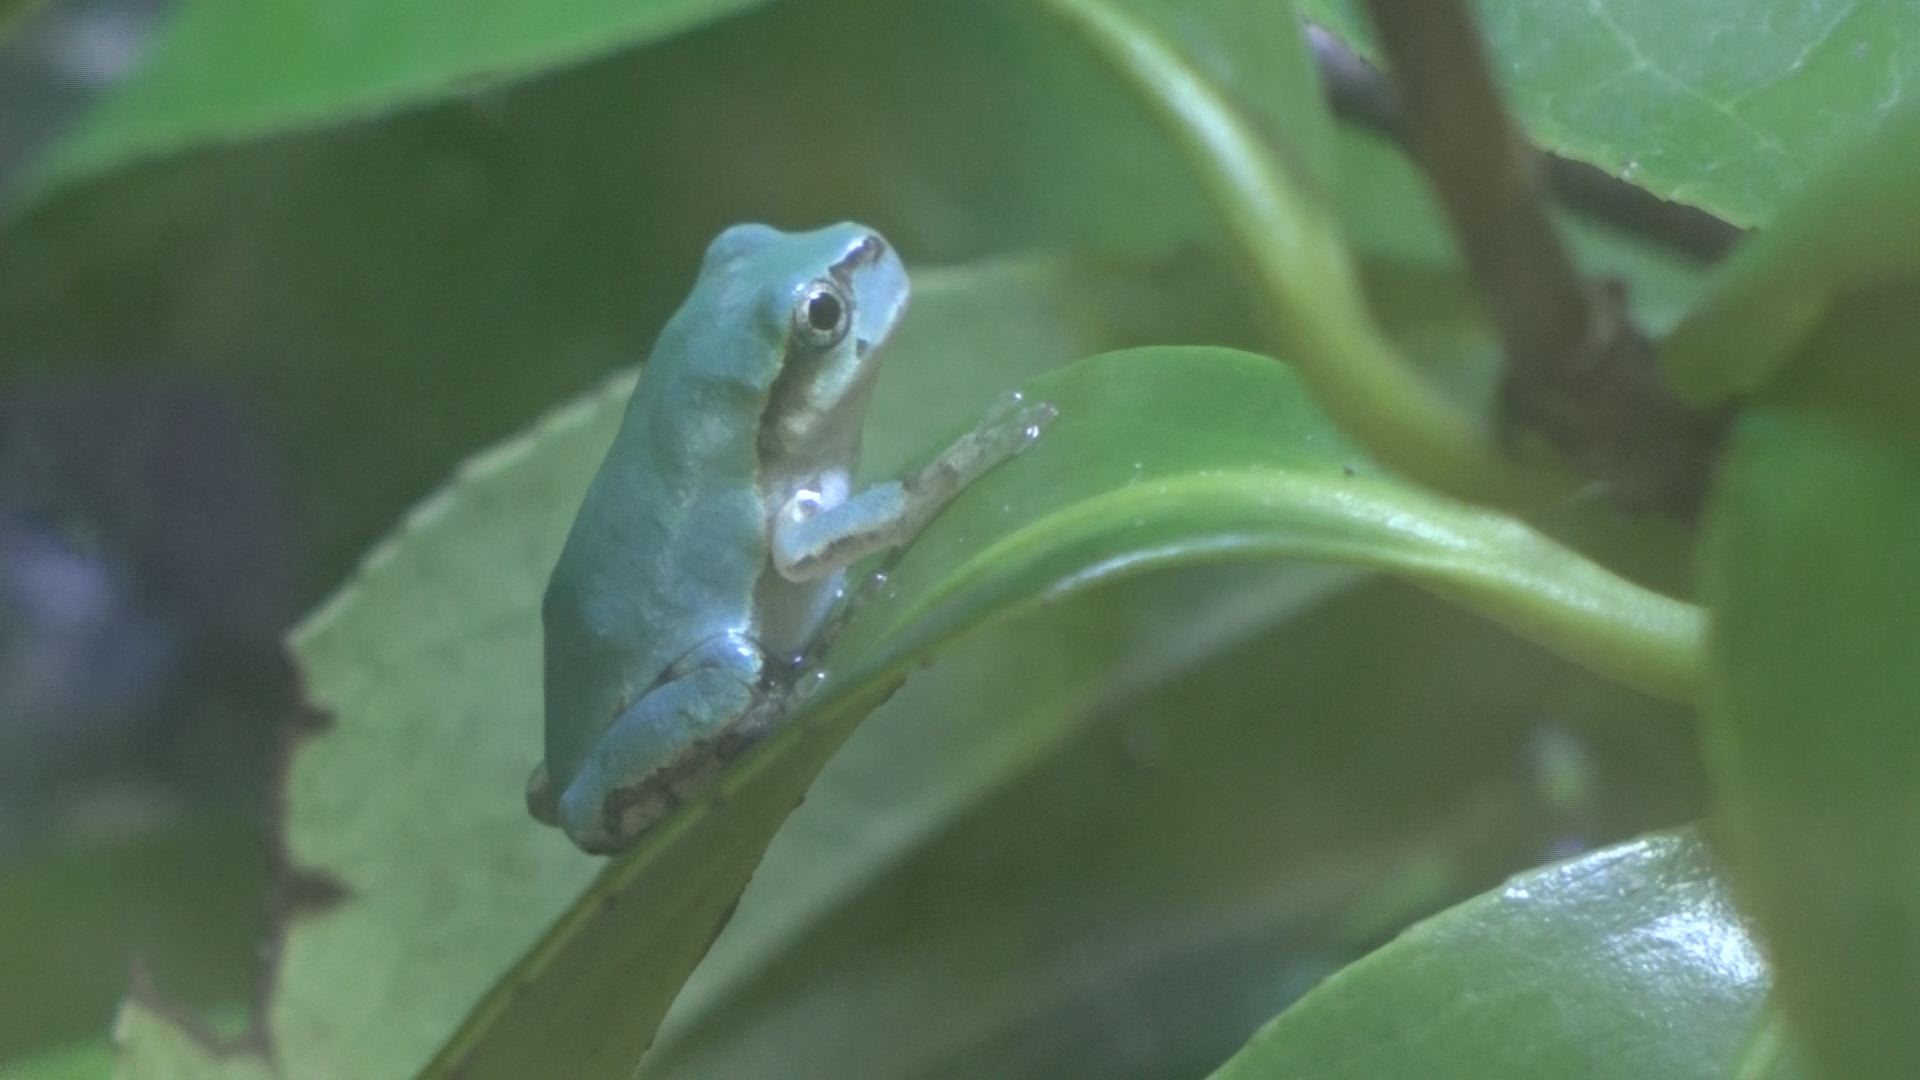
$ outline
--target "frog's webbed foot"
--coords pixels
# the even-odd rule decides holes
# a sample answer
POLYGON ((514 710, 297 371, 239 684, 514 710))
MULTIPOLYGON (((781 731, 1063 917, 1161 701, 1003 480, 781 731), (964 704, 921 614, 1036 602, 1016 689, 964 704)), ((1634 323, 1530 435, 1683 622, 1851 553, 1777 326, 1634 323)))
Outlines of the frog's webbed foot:
POLYGON ((932 461, 904 482, 910 501, 936 510, 980 476, 1032 444, 1059 411, 1049 402, 1030 402, 1017 390, 1000 399, 979 425, 964 434, 932 461))
MULTIPOLYGON (((703 643, 670 669, 665 679, 628 707, 603 735, 554 804, 554 819, 579 848, 603 854, 623 848, 690 796, 761 731, 760 686, 764 662, 758 649, 742 635, 728 634, 703 643)), ((529 807, 539 816, 534 785, 545 779, 542 768, 529 786, 529 807)))

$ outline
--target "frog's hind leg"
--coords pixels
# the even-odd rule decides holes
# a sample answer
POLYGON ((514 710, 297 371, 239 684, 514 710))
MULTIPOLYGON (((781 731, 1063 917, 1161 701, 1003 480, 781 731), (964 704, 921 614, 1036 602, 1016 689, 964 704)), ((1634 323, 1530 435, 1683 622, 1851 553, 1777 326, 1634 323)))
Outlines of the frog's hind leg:
POLYGON ((591 852, 610 852, 626 845, 673 809, 725 762, 730 742, 745 734, 741 729, 755 712, 764 662, 759 649, 742 635, 728 634, 703 643, 670 669, 665 679, 632 704, 604 734, 558 800, 556 818, 569 837, 580 847, 591 852))

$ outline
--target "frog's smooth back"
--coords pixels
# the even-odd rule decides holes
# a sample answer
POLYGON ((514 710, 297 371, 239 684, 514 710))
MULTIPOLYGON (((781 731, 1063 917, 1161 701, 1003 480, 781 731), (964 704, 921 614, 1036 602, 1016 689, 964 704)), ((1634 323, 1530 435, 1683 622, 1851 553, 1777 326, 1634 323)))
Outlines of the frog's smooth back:
POLYGON ((842 224, 810 233, 785 234, 764 226, 735 226, 713 242, 691 295, 663 328, 609 450, 586 495, 544 596, 547 766, 563 784, 622 708, 650 689, 665 670, 697 644, 733 629, 751 631, 754 586, 766 563, 768 519, 759 490, 758 427, 784 359, 787 317, 797 292, 866 229, 842 224))

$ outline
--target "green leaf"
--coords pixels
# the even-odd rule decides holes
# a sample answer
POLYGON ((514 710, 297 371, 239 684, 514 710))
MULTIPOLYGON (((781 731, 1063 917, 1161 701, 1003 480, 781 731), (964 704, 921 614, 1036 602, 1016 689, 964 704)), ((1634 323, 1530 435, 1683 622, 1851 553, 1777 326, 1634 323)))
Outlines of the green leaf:
POLYGON ((750 1076, 774 1060, 787 1077, 1200 1075, 1227 1057, 1266 1019, 1323 974, 1418 916, 1478 891, 1569 838, 1606 839, 1698 811, 1698 798, 1673 805, 1674 763, 1687 761, 1691 737, 1678 712, 1594 679, 1451 607, 1385 583, 1344 590, 1247 638, 1243 620, 1265 608, 1279 614, 1324 591, 1298 579, 1310 567, 1223 565, 1145 576, 1014 617, 964 641, 860 726, 775 839, 732 919, 675 1004, 642 1073, 661 1077, 750 1076), (1601 805, 1569 805, 1537 784, 1532 749, 1570 739, 1601 805), (1166 661, 1184 654, 1204 662, 1167 679, 1166 661), (1097 676, 1104 656, 1106 681, 1084 687, 1060 669, 1097 676), (1205 610, 1229 616, 1213 627, 1191 624, 1205 610), (1404 782, 1415 760, 1423 781, 1404 782))
POLYGON ((40 1054, 30 1058, 8 1063, 9 1075, 16 1075, 31 1080, 100 1080, 111 1075, 113 1064, 112 1048, 104 1039, 96 1043, 80 1044, 40 1054))
MULTIPOLYGON (((1912 8, 1899 0, 1725 0, 1708 5, 1606 0, 1575 4, 1554 0, 1481 0, 1475 5, 1514 113, 1539 146, 1565 157, 1588 162, 1665 198, 1701 207, 1741 226, 1764 226, 1823 161, 1874 131, 1885 116, 1909 99, 1906 88, 1920 82, 1920 40, 1912 8)), ((1302 0, 1301 8, 1351 41, 1364 44, 1368 35, 1355 0, 1302 0)))
POLYGON ((1714 612, 1703 701, 1737 886, 1776 962, 1780 1000, 1819 1075, 1854 1079, 1920 1075, 1920 1046, 1911 1025, 1920 1004, 1920 881, 1913 872, 1920 849, 1920 730, 1913 718, 1920 691, 1920 608, 1913 603, 1912 584, 1920 575, 1920 374, 1912 361, 1920 348, 1920 299, 1910 279, 1845 298, 1742 414, 1724 461, 1702 543, 1702 593, 1714 612))
POLYGON ((1911 662, 1920 627, 1902 584, 1920 569, 1913 541, 1920 527, 1919 385, 1911 372, 1920 337, 1913 277, 1920 225, 1911 197, 1920 176, 1920 111, 1909 108, 1875 138, 1832 168, 1716 278, 1706 299, 1670 339, 1664 359, 1677 386, 1703 401, 1738 395, 1745 405, 1720 471, 1701 551, 1703 594, 1714 611, 1705 709, 1733 852, 1735 879, 1779 965, 1780 997, 1813 1062, 1833 1077, 1908 1076, 1920 1070, 1920 1057, 1907 1022, 1920 1000, 1920 898, 1910 874, 1920 838, 1920 807, 1910 779, 1920 760, 1911 714, 1920 691, 1911 662))
POLYGON ((670 36, 753 6, 761 0, 578 0, 532 5, 493 0, 456 7, 434 2, 396 4, 367 0, 286 0, 275 4, 237 6, 212 0, 191 0, 174 12, 159 32, 144 66, 58 150, 34 182, 47 187, 199 144, 237 140, 372 116, 481 89, 670 36))
POLYGON ((894 572, 894 585, 866 609, 837 656, 861 656, 870 643, 885 642, 883 653, 912 651, 914 639, 933 640, 1018 597, 1050 595, 1110 574, 1205 557, 1309 558, 1399 573, 1636 686, 1680 698, 1689 694, 1699 622, 1692 608, 1643 592, 1505 517, 1436 498, 1380 474, 1322 417, 1285 366, 1228 350, 1137 350, 1075 367, 1079 378, 1057 390, 1043 381, 1031 392, 1063 401, 1052 432, 993 484, 998 507, 971 531, 937 526, 921 538, 894 572))
POLYGON ((1736 256, 1713 276, 1709 291, 1664 345, 1663 364, 1676 387, 1701 403, 1756 392, 1805 346, 1847 296, 1920 270, 1920 213, 1912 196, 1920 187, 1920 108, 1909 107, 1889 120, 1875 136, 1826 168, 1769 230, 1744 244, 1736 256))
POLYGON ((117 1080, 271 1080, 278 1076, 258 1046, 244 1043, 236 1045, 207 1037, 203 1031, 182 1022, 179 1016, 163 1005, 135 996, 124 1002, 113 1031, 116 1054, 112 1076, 117 1080))
POLYGON ((7 1062, 25 1052, 103 1033, 137 963, 147 981, 184 1006, 198 1008, 242 999, 248 994, 263 923, 267 874, 265 845, 257 825, 239 820, 188 820, 131 836, 99 839, 9 856, 0 874, 0 1074, 11 1076, 7 1062))
MULTIPOLYGON (((1565 1078, 1663 1077, 1720 1080, 1734 1074, 1763 1025, 1767 970, 1712 867, 1705 845, 1691 831, 1648 837, 1519 876, 1502 887, 1419 924, 1364 959, 1336 973, 1273 1022, 1215 1075, 1221 1079, 1281 1077, 1565 1078)), ((1741 1076, 1782 1075, 1770 1070, 1741 1076)))
POLYGON ((1298 170, 1307 184, 1328 188, 1334 183, 1333 144, 1334 130, 1299 17, 1290 4, 1250 0, 1194 0, 1176 5, 1150 0, 1100 0, 1104 4, 1164 36, 1194 70, 1234 102, 1292 169, 1298 170))

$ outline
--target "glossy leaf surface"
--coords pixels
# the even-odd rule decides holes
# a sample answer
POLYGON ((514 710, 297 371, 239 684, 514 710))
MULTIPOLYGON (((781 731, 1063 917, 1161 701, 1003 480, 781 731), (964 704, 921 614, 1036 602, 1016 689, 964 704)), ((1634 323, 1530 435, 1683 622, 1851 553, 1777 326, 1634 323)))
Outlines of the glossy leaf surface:
POLYGON ((1333 975, 1265 1029, 1215 1076, 1223 1080, 1275 1077, 1356 1078, 1398 1076, 1492 1079, 1549 1076, 1578 1080, 1636 1076, 1675 1078, 1785 1077, 1787 1072, 1737 1070, 1763 1021, 1769 979, 1760 953, 1744 929, 1699 837, 1685 832, 1648 837, 1516 877, 1500 888, 1418 924, 1366 958, 1333 975))

